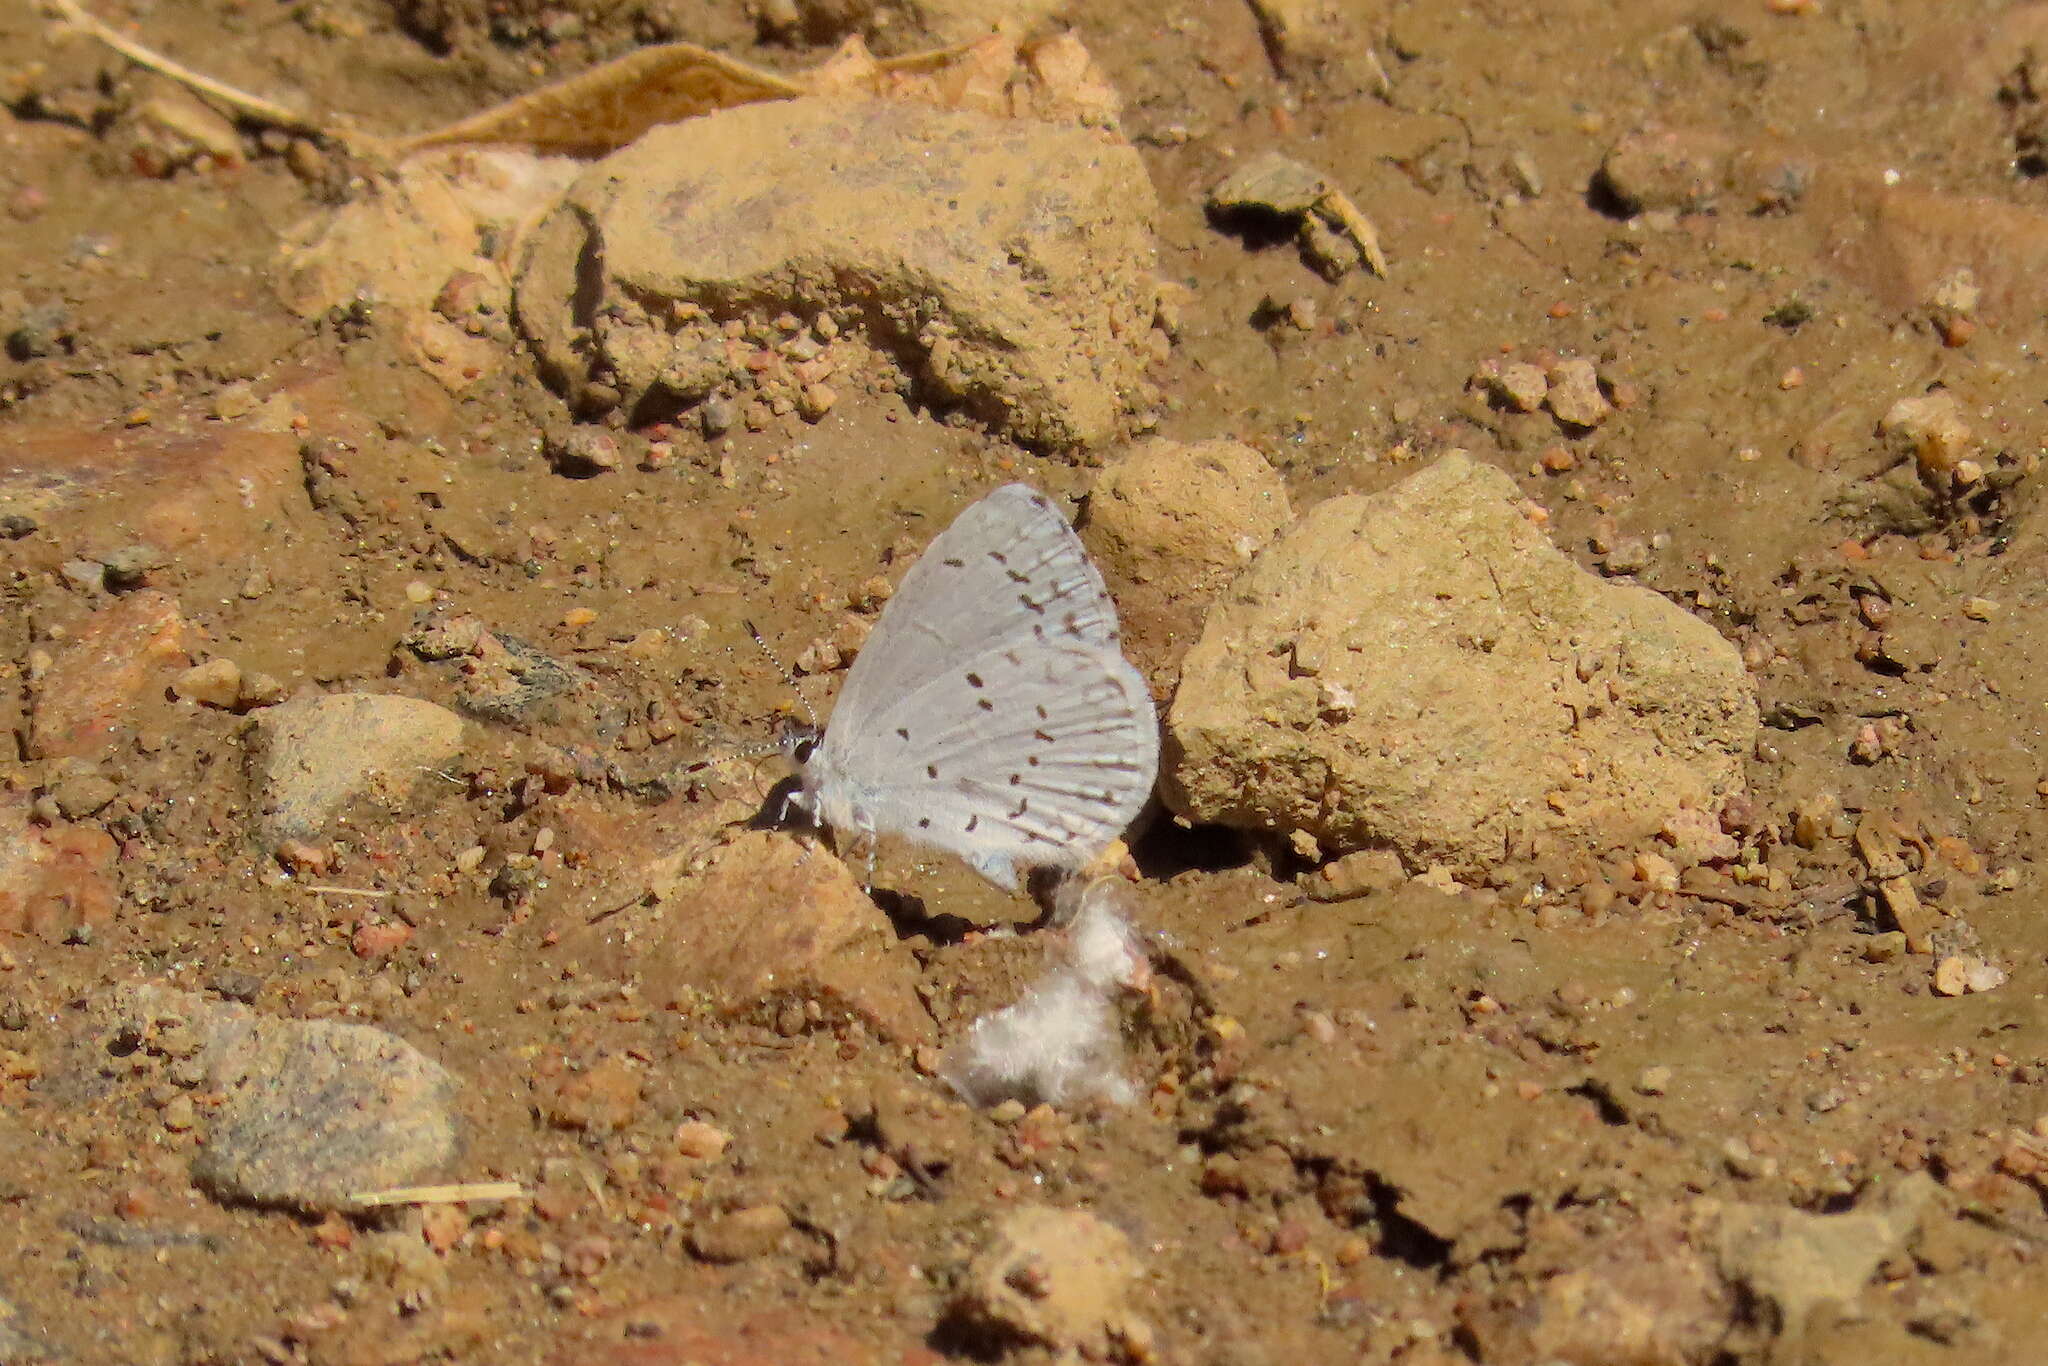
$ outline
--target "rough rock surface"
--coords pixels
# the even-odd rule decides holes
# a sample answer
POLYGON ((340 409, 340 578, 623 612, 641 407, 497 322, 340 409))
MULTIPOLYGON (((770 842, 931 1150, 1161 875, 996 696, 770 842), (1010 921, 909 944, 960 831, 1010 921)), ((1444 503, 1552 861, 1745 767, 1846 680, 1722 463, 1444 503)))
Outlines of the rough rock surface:
POLYGON ((112 838, 96 825, 67 823, 46 827, 31 822, 29 802, 24 797, 0 798, 0 938, 21 932, 56 942, 110 925, 119 899, 114 868, 118 848, 112 838))
POLYGON ((345 694, 326 696, 307 694, 264 712, 257 724, 254 754, 265 831, 274 838, 308 838, 318 833, 351 799, 368 796, 393 805, 404 803, 428 771, 449 761, 462 747, 464 724, 459 716, 425 700, 393 695, 345 694))
POLYGON ((536 232, 517 281, 517 314, 549 372, 588 404, 594 385, 651 414, 746 386, 794 407, 802 392, 854 358, 848 335, 895 357, 927 400, 959 407, 1031 444, 1087 444, 1113 436, 1140 374, 1156 303, 1151 186, 1133 149, 1104 132, 871 101, 807 98, 745 106, 657 129, 588 171, 536 232), (767 325, 784 313, 807 320, 822 312, 833 320, 824 350, 765 346, 767 325))
POLYGON ((737 1011, 815 1003, 821 1011, 862 1019, 888 1039, 921 1043, 932 1036, 932 1020, 915 993, 915 966, 885 917, 844 864, 781 833, 750 832, 706 850, 700 844, 658 857, 621 882, 612 904, 637 903, 564 936, 564 950, 594 973, 636 978, 649 998, 664 1002, 689 993, 706 995, 737 1011))
POLYGON ((47 664, 31 668, 32 707, 29 740, 30 755, 41 758, 97 756, 114 747, 130 723, 131 712, 146 699, 161 671, 187 664, 192 631, 172 595, 147 589, 126 595, 93 613, 50 653, 47 664))
POLYGON ((1169 692, 1173 671, 1200 633, 1202 615, 1210 603, 1293 516, 1284 481, 1258 452, 1238 442, 1220 439, 1190 444, 1152 438, 1107 465, 1091 489, 1082 536, 1116 598, 1128 652, 1155 681, 1155 692, 1169 692))
POLYGON ((1139 1269, 1126 1235, 1112 1225, 1086 1212, 1034 1206, 1015 1210, 1001 1220, 986 1247, 972 1261, 951 1312, 957 1321, 1016 1341, 1044 1345, 1063 1355, 1078 1352, 1091 1361, 1124 1354, 1130 1346, 1150 1340, 1146 1330, 1124 1303, 1139 1269))
POLYGON ((445 1069, 403 1041, 369 1026, 270 1018, 195 994, 143 984, 120 991, 113 1006, 118 1030, 142 1041, 143 1048, 192 1057, 204 1075, 204 1087, 225 1099, 206 1122, 206 1140, 192 1167, 197 1182, 223 1200, 315 1210, 347 1207, 355 1194, 416 1182, 451 1161, 458 1147, 451 1103, 457 1082, 445 1069))
POLYGON ((1709 1242, 1723 1277, 1742 1292, 1769 1330, 1798 1341, 1809 1321, 1823 1306, 1851 1304, 1885 1260, 1900 1251, 1941 1198, 1939 1185, 1923 1171, 1905 1176, 1853 1211, 1824 1216, 1770 1205, 1738 1204, 1704 1210, 1709 1242))
POLYGON ((1320 505, 1266 550, 1210 612, 1201 642, 1189 653, 1169 719, 1162 787, 1170 806, 1197 821, 1314 835, 1326 853, 1391 846, 1411 868, 1482 869, 1546 837, 1597 846, 1651 835, 1681 807, 1709 808, 1742 786, 1742 763, 1759 727, 1754 689, 1735 650, 1708 625, 1644 589, 1603 583, 1571 564, 1517 508, 1518 491, 1507 477, 1456 452, 1378 497, 1344 496, 1320 505))
POLYGON ((303 480, 297 435, 263 430, 253 423, 207 425, 186 433, 139 428, 111 433, 87 430, 75 424, 51 423, 13 427, 0 451, 0 514, 32 517, 42 534, 9 549, 12 556, 46 569, 66 554, 102 558, 139 541, 177 558, 230 559, 271 549, 303 505, 303 480))

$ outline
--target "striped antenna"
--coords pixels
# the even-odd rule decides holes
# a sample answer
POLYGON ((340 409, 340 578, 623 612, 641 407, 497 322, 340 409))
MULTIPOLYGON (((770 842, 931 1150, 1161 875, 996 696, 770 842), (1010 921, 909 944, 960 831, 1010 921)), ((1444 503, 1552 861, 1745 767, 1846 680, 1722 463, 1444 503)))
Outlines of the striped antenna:
POLYGON ((803 709, 813 732, 822 734, 823 726, 800 679, 775 652, 750 618, 742 623, 764 655, 782 676, 803 709))

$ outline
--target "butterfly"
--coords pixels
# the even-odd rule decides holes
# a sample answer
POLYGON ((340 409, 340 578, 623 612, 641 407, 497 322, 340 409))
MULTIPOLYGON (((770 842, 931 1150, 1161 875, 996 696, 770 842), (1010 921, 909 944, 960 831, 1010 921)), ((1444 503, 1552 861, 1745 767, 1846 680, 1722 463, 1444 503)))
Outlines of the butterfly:
POLYGON ((908 572, 853 663, 824 730, 793 733, 784 743, 800 779, 788 802, 816 822, 868 842, 887 834, 953 853, 999 887, 1014 891, 1029 869, 1077 870, 1123 833, 1148 799, 1157 774, 1159 732, 1147 683, 1122 654, 1115 608, 1077 536, 1049 499, 1026 485, 1012 483, 975 502, 938 536, 908 572))

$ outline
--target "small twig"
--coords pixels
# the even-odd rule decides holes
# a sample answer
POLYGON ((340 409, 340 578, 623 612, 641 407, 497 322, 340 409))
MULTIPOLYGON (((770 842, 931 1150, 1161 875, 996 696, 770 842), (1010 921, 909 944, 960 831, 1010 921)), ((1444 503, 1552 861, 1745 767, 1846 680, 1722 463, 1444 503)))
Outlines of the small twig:
POLYGON ((393 1188, 380 1191, 356 1193, 348 1196, 348 1203, 357 1208, 373 1208, 400 1205, 449 1204, 485 1200, 531 1199, 529 1193, 515 1181, 464 1183, 393 1188))
POLYGON ((324 885, 302 884, 301 890, 318 894, 356 896, 381 899, 391 895, 389 891, 380 889, 347 887, 324 885))
POLYGON ((199 73, 124 36, 81 7, 76 0, 48 0, 65 19, 132 62, 218 100, 259 121, 324 138, 343 140, 338 134, 273 101, 199 73))

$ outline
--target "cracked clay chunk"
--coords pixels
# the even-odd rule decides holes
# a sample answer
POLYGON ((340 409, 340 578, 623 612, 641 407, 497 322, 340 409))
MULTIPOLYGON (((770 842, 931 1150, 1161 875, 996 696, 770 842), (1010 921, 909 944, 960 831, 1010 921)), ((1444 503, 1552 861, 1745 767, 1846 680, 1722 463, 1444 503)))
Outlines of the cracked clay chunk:
POLYGON ((1754 690, 1735 649, 1708 625, 1646 589, 1605 583, 1575 566, 1518 510, 1519 492, 1508 476, 1455 452, 1382 495, 1338 497, 1320 505, 1269 545, 1210 611, 1168 717, 1163 790, 1173 809, 1199 822, 1313 835, 1327 853, 1385 846, 1415 870, 1439 863, 1457 872, 1478 872, 1541 839, 1609 845, 1650 835, 1680 808, 1708 809, 1742 786, 1743 761, 1759 726, 1754 690))
POLYGON ((922 398, 963 409, 1029 444, 1083 446, 1115 436, 1141 378, 1155 301, 1152 187, 1134 149, 1106 132, 874 101, 807 98, 743 106, 658 129, 590 168, 536 232, 517 284, 517 315, 551 375, 574 395, 591 385, 613 388, 631 411, 677 410, 717 392, 753 387, 768 397, 856 360, 849 347, 874 346, 905 370, 922 398), (828 314, 837 340, 786 377, 780 361, 724 327, 828 314))

